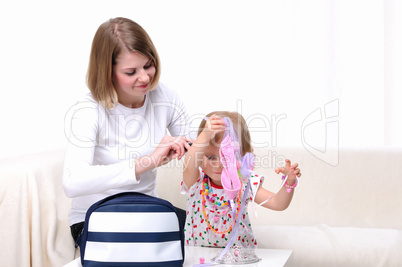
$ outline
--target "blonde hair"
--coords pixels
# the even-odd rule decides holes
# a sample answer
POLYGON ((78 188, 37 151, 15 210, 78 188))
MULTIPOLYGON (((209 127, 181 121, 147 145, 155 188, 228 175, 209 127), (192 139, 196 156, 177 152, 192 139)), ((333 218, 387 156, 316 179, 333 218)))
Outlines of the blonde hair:
POLYGON ((146 31, 137 23, 127 18, 117 17, 109 20, 100 25, 93 39, 87 75, 87 85, 96 101, 97 101, 107 108, 114 108, 118 102, 118 97, 112 79, 113 67, 116 63, 116 59, 121 51, 124 49, 132 52, 136 51, 151 59, 155 67, 155 74, 150 86, 150 90, 155 89, 159 81, 160 73, 160 62, 158 54, 152 41, 146 31))
MULTIPOLYGON (((232 122, 234 130, 240 142, 242 155, 240 156, 244 156, 248 152, 252 153, 253 149, 251 145, 251 139, 249 130, 245 120, 242 115, 237 112, 219 111, 215 111, 210 113, 205 117, 211 117, 212 115, 216 115, 222 118, 225 117, 229 118, 232 122)), ((206 121, 207 120, 202 120, 199 126, 198 133, 198 135, 202 132, 205 127, 206 121)))

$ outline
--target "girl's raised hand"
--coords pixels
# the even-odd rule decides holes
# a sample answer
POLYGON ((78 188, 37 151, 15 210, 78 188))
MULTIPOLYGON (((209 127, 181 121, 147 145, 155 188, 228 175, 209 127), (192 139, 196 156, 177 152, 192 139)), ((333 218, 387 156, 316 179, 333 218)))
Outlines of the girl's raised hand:
POLYGON ((295 179, 301 176, 300 168, 299 170, 298 165, 298 163, 291 164, 291 160, 287 159, 285 161, 285 166, 276 168, 275 171, 277 174, 281 173, 286 176, 288 176, 288 179, 291 181, 297 180, 295 179))
POLYGON ((226 128, 226 126, 224 120, 220 117, 216 115, 212 115, 207 121, 205 125, 205 127, 203 131, 204 132, 211 135, 212 137, 218 133, 220 132, 224 132, 226 128))

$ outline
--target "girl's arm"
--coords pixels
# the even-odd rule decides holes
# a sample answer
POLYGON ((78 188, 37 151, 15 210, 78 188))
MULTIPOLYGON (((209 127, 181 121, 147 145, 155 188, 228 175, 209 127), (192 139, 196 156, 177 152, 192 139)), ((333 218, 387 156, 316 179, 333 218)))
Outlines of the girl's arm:
POLYGON ((213 115, 208 120, 203 131, 199 135, 188 151, 184 160, 183 180, 188 189, 198 180, 199 174, 199 168, 201 165, 204 155, 205 150, 209 145, 212 139, 216 134, 225 130, 225 124, 223 120, 219 116, 213 115))
MULTIPOLYGON (((294 189, 289 193, 286 191, 286 187, 284 185, 277 194, 269 201, 263 204, 262 206, 273 210, 282 211, 286 209, 290 204, 293 197, 294 189)), ((300 170, 297 163, 291 165, 290 160, 286 159, 286 163, 284 167, 276 168, 275 171, 277 173, 282 173, 288 176, 287 183, 290 187, 295 182, 296 178, 301 176, 300 170)), ((274 193, 260 186, 256 194, 255 198, 255 202, 259 204, 266 200, 274 195, 274 193)))
POLYGON ((199 167, 201 166, 202 160, 204 153, 205 148, 209 145, 209 139, 207 135, 202 132, 197 138, 188 151, 184 159, 183 180, 185 184, 189 189, 196 181, 199 176, 199 167))

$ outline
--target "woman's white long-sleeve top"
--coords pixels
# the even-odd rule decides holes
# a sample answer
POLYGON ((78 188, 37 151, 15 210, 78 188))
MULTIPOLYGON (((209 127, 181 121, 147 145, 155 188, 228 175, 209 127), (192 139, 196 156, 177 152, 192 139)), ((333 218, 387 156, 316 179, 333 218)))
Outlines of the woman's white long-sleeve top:
POLYGON ((65 130, 68 141, 63 168, 63 184, 66 195, 72 198, 72 207, 69 213, 69 225, 84 221, 87 209, 94 203, 108 196, 125 191, 134 191, 156 196, 156 169, 142 173, 138 178, 135 174, 135 160, 141 157, 152 153, 166 134, 168 129, 171 136, 189 136, 188 117, 186 110, 178 95, 160 83, 155 89, 147 93, 142 108, 128 108, 120 104, 113 109, 107 109, 94 100, 91 94, 87 94, 68 110, 65 119, 65 130))

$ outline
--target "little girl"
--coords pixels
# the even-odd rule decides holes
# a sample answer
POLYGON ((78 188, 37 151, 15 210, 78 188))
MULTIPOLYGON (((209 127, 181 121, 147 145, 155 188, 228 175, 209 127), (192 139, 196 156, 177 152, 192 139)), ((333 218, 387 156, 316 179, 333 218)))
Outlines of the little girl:
POLYGON ((185 239, 187 245, 202 246, 226 247, 235 229, 235 220, 240 219, 232 246, 239 246, 252 248, 257 246, 257 242, 253 234, 247 211, 247 204, 253 200, 259 204, 272 197, 270 201, 265 202, 262 206, 275 210, 283 210, 287 208, 292 199, 294 189, 297 184, 297 177, 301 176, 300 170, 297 163, 291 165, 290 160, 286 160, 285 166, 275 169, 277 174, 281 171, 283 180, 287 176, 286 182, 276 195, 262 187, 263 177, 253 172, 254 163, 253 162, 254 156, 250 138, 250 134, 244 118, 238 112, 211 112, 200 124, 197 138, 187 153, 184 163, 183 181, 181 185, 181 192, 187 196, 187 205, 185 229, 185 239), (250 191, 244 199, 246 191, 250 186, 250 191))

